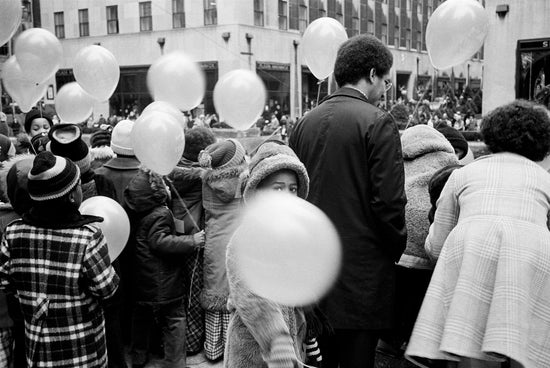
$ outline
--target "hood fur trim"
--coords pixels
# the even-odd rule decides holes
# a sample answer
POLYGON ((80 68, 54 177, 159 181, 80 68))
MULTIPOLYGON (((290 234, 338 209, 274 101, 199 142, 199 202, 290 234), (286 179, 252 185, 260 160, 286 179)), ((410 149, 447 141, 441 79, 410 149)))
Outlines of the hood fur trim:
POLYGON ((435 129, 426 125, 420 124, 409 128, 404 131, 401 138, 403 158, 406 160, 412 160, 427 153, 438 152, 440 151, 454 154, 454 148, 445 137, 445 136, 435 129))

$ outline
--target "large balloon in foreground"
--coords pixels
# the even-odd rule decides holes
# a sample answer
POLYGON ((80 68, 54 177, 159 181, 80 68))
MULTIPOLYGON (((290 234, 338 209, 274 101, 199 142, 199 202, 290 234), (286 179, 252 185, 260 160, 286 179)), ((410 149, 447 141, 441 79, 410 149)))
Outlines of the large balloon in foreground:
POLYGON ((62 86, 60 90, 59 90, 55 99, 55 106, 57 114, 61 120, 67 123, 79 123, 87 119, 91 114, 93 109, 94 101, 93 97, 86 93, 77 82, 71 82, 62 86))
POLYGON ((489 21, 487 13, 481 4, 475 0, 447 0, 436 9, 429 19, 426 31, 426 46, 432 65, 437 69, 447 69, 460 64, 472 57, 482 46, 488 31, 489 21))
POLYGON ((234 247, 234 255, 239 274, 250 289, 256 294, 284 305, 297 306, 310 304, 320 299, 330 288, 338 275, 341 262, 341 249, 339 237, 332 223, 321 210, 304 200, 292 195, 273 192, 259 193, 245 210, 240 226, 233 235, 231 247, 234 247))
POLYGON ((166 113, 170 115, 176 119, 183 129, 186 129, 186 122, 184 114, 178 109, 170 103, 163 101, 154 101, 145 107, 141 114, 141 118, 148 114, 156 112, 161 112, 166 113))
POLYGON ((167 113, 159 112, 153 112, 140 116, 134 125, 131 135, 132 144, 136 156, 144 166, 161 175, 167 175, 174 169, 181 158, 185 147, 185 141, 184 132, 180 124, 174 117, 167 113))
POLYGON ((130 229, 130 223, 127 214, 120 204, 113 199, 103 196, 94 196, 82 202, 79 210, 83 214, 98 216, 103 217, 104 221, 98 224, 104 235, 107 243, 109 255, 111 261, 115 260, 120 254, 124 248, 129 237, 130 229))
POLYGON ((219 79, 215 86, 213 96, 214 103, 216 110, 224 121, 235 129, 242 130, 249 129, 256 121, 262 112, 264 108, 266 100, 266 90, 262 80, 258 77, 256 73, 243 69, 237 69, 226 74, 219 79))
POLYGON ((206 86, 205 76, 199 65, 193 61, 183 52, 177 51, 162 56, 152 64, 147 73, 147 83, 149 90, 155 101, 165 101, 170 103, 181 110, 185 111, 193 109, 201 103, 205 92, 206 86))
POLYGON ((47 83, 38 84, 27 80, 18 63, 15 56, 12 56, 4 63, 1 75, 3 82, 7 92, 18 105, 23 112, 28 112, 44 95, 47 89, 47 83))
POLYGON ((329 17, 323 17, 315 20, 307 27, 302 38, 303 57, 310 70, 318 80, 322 80, 326 78, 333 72, 337 54, 339 48, 348 38, 345 29, 341 23, 334 19, 329 17))
POLYGON ((21 33, 17 38, 15 42, 14 52, 22 71, 25 73, 26 78, 33 82, 42 83, 54 75, 59 68, 63 57, 63 52, 61 44, 57 37, 47 30, 40 28, 31 28, 21 33))
POLYGON ((0 45, 4 45, 11 38, 18 28, 21 22, 22 16, 21 0, 2 0, 0 3, 0 45))
POLYGON ((76 80, 85 91, 99 101, 105 101, 109 99, 116 88, 118 84, 120 76, 120 69, 117 61, 115 57, 109 50, 97 45, 90 45, 80 50, 75 57, 73 72, 76 80))

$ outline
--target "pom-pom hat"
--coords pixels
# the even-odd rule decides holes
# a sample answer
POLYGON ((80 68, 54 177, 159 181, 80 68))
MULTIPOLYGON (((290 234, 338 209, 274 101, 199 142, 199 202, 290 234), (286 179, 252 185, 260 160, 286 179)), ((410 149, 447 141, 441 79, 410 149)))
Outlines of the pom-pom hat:
POLYGON ((69 159, 75 163, 79 168, 81 173, 85 173, 89 171, 91 167, 91 160, 88 146, 82 139, 82 133, 79 127, 73 124, 58 124, 51 129, 48 134, 50 141, 47 145, 47 149, 55 155, 58 155, 69 159))
POLYGON ((236 166, 245 161, 245 149, 239 141, 232 139, 229 139, 212 144, 204 150, 199 153, 198 162, 203 167, 210 167, 214 169, 217 169, 236 166))
POLYGON ((53 155, 51 152, 45 151, 38 154, 33 161, 33 165, 28 174, 28 181, 27 186, 30 198, 36 201, 46 201, 61 198, 71 192, 79 182, 80 178, 80 171, 77 165, 63 157, 53 155))

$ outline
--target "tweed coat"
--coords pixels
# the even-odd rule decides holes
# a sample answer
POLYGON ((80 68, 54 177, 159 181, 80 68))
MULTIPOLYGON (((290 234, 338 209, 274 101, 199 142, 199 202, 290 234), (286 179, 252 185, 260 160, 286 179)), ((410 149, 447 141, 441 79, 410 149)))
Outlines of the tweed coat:
POLYGON ((104 319, 100 301, 113 295, 118 285, 118 278, 110 264, 105 238, 97 227, 87 224, 72 228, 44 228, 34 226, 17 219, 7 227, 0 249, 0 280, 2 287, 13 287, 17 292, 25 322, 27 363, 28 367, 107 367, 107 359, 104 328, 104 319))
POLYGON ((499 153, 483 157, 452 173, 438 200, 436 214, 426 242, 426 251, 438 260, 406 353, 410 359, 422 358, 456 360, 466 357, 489 361, 499 360, 504 356, 515 360, 526 368, 547 368, 550 361, 550 233, 547 226, 547 217, 550 211, 550 174, 535 163, 521 156, 510 153, 499 153))

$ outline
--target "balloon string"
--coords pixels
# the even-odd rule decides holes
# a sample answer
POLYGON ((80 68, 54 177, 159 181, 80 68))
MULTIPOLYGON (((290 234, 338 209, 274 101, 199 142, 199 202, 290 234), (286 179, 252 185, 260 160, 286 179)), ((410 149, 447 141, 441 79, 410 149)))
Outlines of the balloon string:
POLYGON ((185 203, 172 183, 171 180, 166 180, 169 184, 181 205, 182 205, 191 222, 193 226, 197 231, 201 230, 199 226, 194 219, 185 203))
POLYGON ((407 129, 414 118, 414 117, 417 112, 419 106, 421 102, 422 101, 423 101, 425 95, 428 89, 426 89, 423 93, 421 97, 419 99, 416 105, 412 115, 410 119, 408 121, 405 127, 405 129, 407 129))
POLYGON ((304 367, 311 368, 316 368, 316 367, 308 365, 302 362, 296 354, 295 350, 294 352, 295 358, 300 365, 304 367))
POLYGON ((271 134, 264 139, 256 146, 251 150, 249 154, 252 156, 257 149, 268 140, 271 138, 281 130, 281 129, 280 125, 278 128, 274 130, 271 134))
POLYGON ((325 80, 320 80, 317 82, 318 88, 316 102, 316 106, 318 106, 319 102, 320 95, 321 89, 321 87, 322 83, 326 80, 324 79, 325 80))

